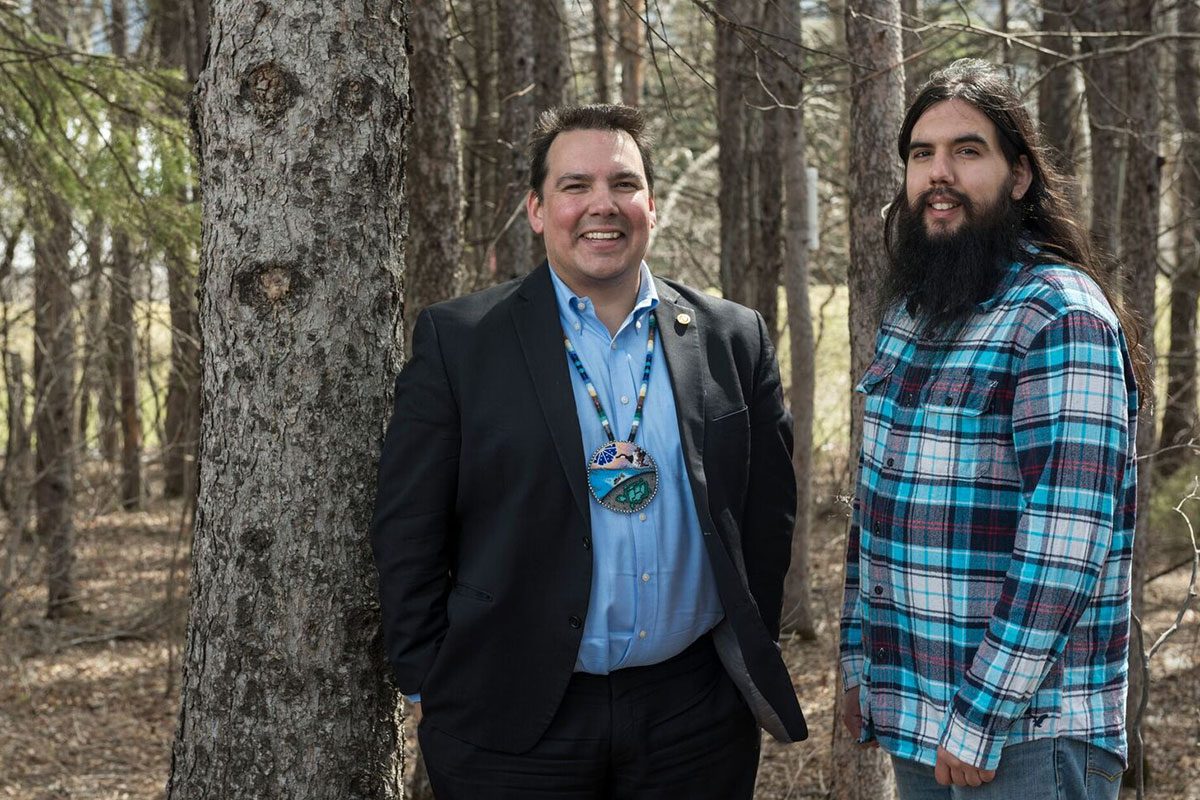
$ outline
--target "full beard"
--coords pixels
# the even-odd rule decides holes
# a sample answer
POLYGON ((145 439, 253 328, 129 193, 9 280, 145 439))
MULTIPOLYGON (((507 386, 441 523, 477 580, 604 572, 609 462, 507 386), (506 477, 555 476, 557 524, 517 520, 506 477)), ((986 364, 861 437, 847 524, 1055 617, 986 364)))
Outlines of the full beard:
POLYGON ((891 249, 890 268, 885 280, 883 298, 886 306, 902 300, 911 316, 925 315, 935 327, 944 328, 958 325, 975 312, 976 305, 990 297, 1011 262, 1019 256, 1022 229, 1020 207, 1009 199, 1009 187, 1005 186, 991 204, 980 209, 961 193, 948 189, 936 190, 937 196, 961 204, 964 219, 956 230, 931 235, 926 227, 923 212, 935 190, 924 192, 914 204, 904 203, 897 214, 895 246, 891 249))

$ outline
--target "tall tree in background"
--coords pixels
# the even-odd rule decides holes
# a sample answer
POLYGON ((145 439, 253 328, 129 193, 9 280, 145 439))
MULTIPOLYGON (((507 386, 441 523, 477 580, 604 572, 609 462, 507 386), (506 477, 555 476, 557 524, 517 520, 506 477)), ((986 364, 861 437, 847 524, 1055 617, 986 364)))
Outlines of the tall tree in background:
POLYGON ((463 221, 461 163, 457 87, 447 77, 453 70, 448 34, 448 7, 445 0, 429 0, 412 5, 409 12, 409 32, 412 49, 411 82, 413 100, 411 152, 406 164, 409 195, 422 200, 411 205, 409 227, 410 243, 405 285, 405 348, 409 350, 412 329, 419 311, 430 304, 457 295, 461 284, 463 221))
MULTIPOLYGON (((194 496, 197 486, 196 452, 199 439, 200 415, 200 354, 198 312, 195 299, 197 280, 196 253, 190 240, 169 241, 166 252, 168 302, 171 325, 171 369, 168 377, 163 449, 164 477, 164 495, 168 497, 194 496)), ((186 84, 185 91, 190 91, 198 79, 208 34, 208 0, 159 0, 152 8, 156 16, 161 60, 164 64, 182 70, 186 84)), ((171 187, 181 203, 198 201, 199 187, 193 182, 171 187)), ((179 113, 184 114, 185 99, 179 97, 179 113)))
POLYGON ((497 88, 496 0, 472 0, 472 42, 474 53, 475 103, 467 166, 468 172, 471 236, 476 252, 474 275, 471 288, 482 288, 492 282, 496 273, 495 244, 501 192, 506 183, 500 183, 500 165, 507 162, 499 137, 499 110, 497 88))
POLYGON ((1119 46, 1120 42, 1112 32, 1124 30, 1126 23, 1123 0, 1096 0, 1079 5, 1072 15, 1080 31, 1097 35, 1081 37, 1081 53, 1084 57, 1080 63, 1085 80, 1090 140, 1091 191, 1090 226, 1093 240, 1110 256, 1117 254, 1119 247, 1119 214, 1121 199, 1121 184, 1125 147, 1125 64, 1120 56, 1106 52, 1119 46))
POLYGON ((920 24, 922 11, 920 7, 920 0, 901 0, 901 18, 903 29, 902 41, 903 53, 906 60, 905 73, 905 101, 911 100, 917 92, 924 78, 921 71, 915 67, 913 57, 921 48, 921 40, 913 29, 920 24))
POLYGON ((612 0, 593 0, 593 63, 594 83, 596 96, 595 101, 599 103, 609 103, 612 98, 613 65, 615 54, 614 38, 611 33, 612 7, 612 0))
MULTIPOLYGON (((46 550, 47 616, 54 618, 70 614, 78 605, 74 576, 74 516, 75 456, 74 424, 75 344, 74 303, 69 254, 72 241, 71 211, 65 199, 53 187, 42 187, 33 210, 34 302, 34 370, 36 375, 34 429, 36 439, 35 496, 38 535, 46 550)), ((36 28, 66 44, 67 19, 65 7, 57 0, 34 0, 33 11, 36 28)))
POLYGON ((1178 30, 1182 38, 1176 51, 1175 94, 1180 130, 1178 209, 1176 229, 1176 267, 1171 284, 1170 307, 1170 351, 1167 356, 1168 376, 1165 402, 1155 471, 1160 475, 1171 474, 1194 456, 1189 448, 1177 447, 1200 435, 1197 425, 1197 363, 1196 330, 1197 304, 1200 300, 1200 106, 1200 59, 1195 37, 1200 31, 1200 4, 1195 0, 1182 0, 1178 7, 1178 30))
POLYGON ((716 3, 716 32, 720 195, 718 199, 721 232, 720 277, 724 296, 760 311, 773 335, 779 334, 778 292, 782 279, 783 249, 783 175, 779 168, 782 159, 785 116, 765 87, 776 87, 785 68, 771 42, 764 40, 765 20, 779 12, 777 4, 762 4, 744 0, 726 0, 716 3))
POLYGON ((232 0, 213 2, 213 30, 222 32, 197 88, 203 217, 201 324, 204 342, 201 471, 181 706, 167 795, 170 800, 206 798, 383 799, 399 796, 396 707, 380 642, 374 568, 365 535, 372 511, 375 470, 392 382, 401 359, 400 308, 405 197, 403 171, 409 90, 405 21, 393 0, 334 6, 317 0, 246 4, 232 0))
POLYGON ((535 42, 527 3, 520 0, 496 0, 497 30, 504 32, 503 45, 498 47, 499 138, 502 142, 498 168, 499 200, 494 223, 496 277, 506 279, 525 274, 535 266, 535 238, 524 218, 524 201, 528 188, 529 174, 525 146, 536 119, 536 100, 535 52, 540 48, 559 46, 553 42, 535 42))
MULTIPOLYGON (((141 441, 142 435, 138 393, 138 377, 137 333, 133 312, 133 284, 134 260, 130 235, 125 221, 118 221, 112 228, 112 266, 111 297, 107 330, 110 344, 108 349, 116 359, 121 437, 121 469, 118 500, 124 510, 140 508, 142 492, 141 461, 142 452, 141 441)), ((119 110, 116 114, 111 146, 120 170, 130 174, 136 171, 137 120, 130 114, 119 110)), ((129 56, 126 0, 110 0, 109 40, 114 57, 124 60, 129 56)))
POLYGON ((797 505, 790 564, 784 587, 783 626, 806 640, 816 639, 816 623, 812 606, 810 550, 812 535, 814 393, 815 389, 815 344, 809 294, 810 271, 808 261, 810 240, 805 126, 803 103, 803 77, 800 71, 804 54, 801 45, 801 13, 799 0, 786 0, 767 18, 774 22, 780 56, 784 59, 775 94, 785 106, 776 112, 783 118, 784 136, 782 166, 785 193, 784 238, 784 280, 786 291, 791 373, 790 407, 794 420, 793 466, 797 485, 797 505))
MULTIPOLYGON (((1160 111, 1156 81, 1158 51, 1156 45, 1143 40, 1153 35, 1156 0, 1127 0, 1126 30, 1135 32, 1142 41, 1127 54, 1128 138, 1124 193, 1122 206, 1120 254, 1126 277, 1126 301, 1140 318, 1135 337, 1146 350, 1152 364, 1155 356, 1155 289, 1157 270, 1160 179, 1159 131, 1160 111)), ((1143 619, 1145 582, 1148 575, 1147 562, 1151 541, 1150 513, 1153 482, 1153 450, 1156 444, 1155 410, 1150 387, 1145 387, 1148 395, 1139 416, 1136 445, 1138 453, 1137 500, 1139 511, 1136 526, 1131 574, 1132 614, 1143 619)), ((1144 753, 1131 736, 1145 680, 1141 669, 1139 639, 1135 636, 1132 641, 1127 718, 1131 734, 1129 761, 1132 766, 1144 762, 1144 753)))
POLYGON ((645 73, 646 17, 647 13, 646 0, 622 0, 619 33, 619 43, 622 69, 621 88, 622 104, 639 107, 644 87, 645 73))
MULTIPOLYGON (((904 115, 904 69, 898 66, 903 53, 897 24, 900 14, 898 0, 848 0, 846 8, 846 34, 848 51, 852 59, 849 162, 849 329, 852 383, 864 373, 872 359, 878 323, 879 289, 888 268, 880 210, 892 200, 904 177, 895 152, 895 139, 904 115)), ((849 737, 840 721, 843 693, 838 690, 834 720, 834 797, 838 800, 879 800, 893 796, 890 766, 879 750, 861 750, 849 737)), ((850 454, 861 450, 863 410, 862 396, 852 397, 850 454)))
POLYGON ((1053 149, 1054 164, 1066 175, 1075 174, 1076 155, 1077 121, 1080 97, 1075 85, 1075 74, 1072 67, 1062 65, 1063 61, 1072 56, 1074 50, 1069 21, 1067 0, 1043 0, 1041 28, 1045 34, 1041 39, 1037 66, 1046 73, 1038 87, 1038 117, 1044 139, 1053 149))
POLYGON ((534 102, 535 115, 546 109, 563 103, 566 98, 571 69, 568 48, 569 35, 567 26, 566 11, 562 0, 538 0, 538 5, 533 15, 534 37, 538 45, 534 59, 536 87, 534 102))

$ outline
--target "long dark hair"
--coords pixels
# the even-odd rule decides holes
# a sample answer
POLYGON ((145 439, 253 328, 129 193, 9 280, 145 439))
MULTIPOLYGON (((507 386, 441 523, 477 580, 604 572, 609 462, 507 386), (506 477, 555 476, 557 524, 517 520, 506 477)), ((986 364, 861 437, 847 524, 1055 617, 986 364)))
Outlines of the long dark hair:
MULTIPOLYGON (((1119 274, 1112 257, 1096 248, 1067 200, 1068 179, 1056 168, 1038 130, 1009 80, 990 63, 975 59, 961 59, 932 74, 916 95, 905 116, 897 141, 899 157, 906 162, 913 129, 921 116, 935 104, 954 98, 971 104, 995 124, 1001 149, 1011 167, 1023 155, 1027 157, 1032 175, 1030 186, 1018 203, 1027 237, 1041 252, 1030 257, 1031 263, 1062 263, 1082 272, 1096 282, 1115 313, 1128 341, 1135 376, 1143 403, 1153 388, 1148 354, 1140 345, 1140 325, 1114 289, 1114 276, 1119 274)), ((908 203, 906 189, 902 186, 888 209, 885 218, 885 243, 890 258, 894 253, 897 220, 902 204, 908 203)))

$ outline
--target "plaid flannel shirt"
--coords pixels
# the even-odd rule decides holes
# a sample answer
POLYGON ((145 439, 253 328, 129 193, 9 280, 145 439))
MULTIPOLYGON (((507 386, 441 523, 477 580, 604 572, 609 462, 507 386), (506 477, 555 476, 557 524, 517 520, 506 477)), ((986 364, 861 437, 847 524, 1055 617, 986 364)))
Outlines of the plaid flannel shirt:
POLYGON ((1005 745, 1057 735, 1083 740, 1127 758, 1124 730, 1135 497, 1137 391, 1127 347, 1117 319, 1095 283, 1079 271, 1059 265, 1013 263, 994 294, 957 331, 938 333, 897 305, 884 316, 873 362, 855 390, 866 394, 863 445, 847 552, 841 634, 841 663, 845 690, 859 686, 865 733, 894 756, 933 765, 939 744, 964 762, 995 770, 1005 745))

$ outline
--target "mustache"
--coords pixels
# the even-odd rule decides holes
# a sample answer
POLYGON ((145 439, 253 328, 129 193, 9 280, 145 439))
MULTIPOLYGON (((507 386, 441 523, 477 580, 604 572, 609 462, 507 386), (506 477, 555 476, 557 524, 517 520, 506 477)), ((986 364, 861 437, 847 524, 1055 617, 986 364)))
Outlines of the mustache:
POLYGON ((968 211, 973 211, 973 203, 966 195, 954 189, 946 187, 935 187, 920 194, 912 208, 918 209, 932 202, 939 202, 948 201, 956 203, 962 206, 968 211))

